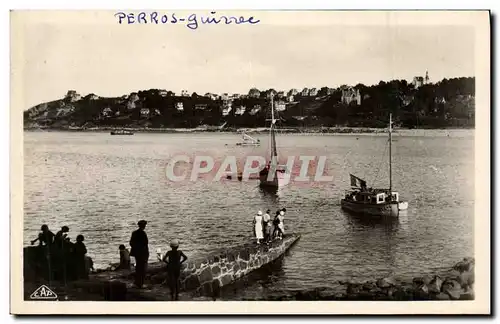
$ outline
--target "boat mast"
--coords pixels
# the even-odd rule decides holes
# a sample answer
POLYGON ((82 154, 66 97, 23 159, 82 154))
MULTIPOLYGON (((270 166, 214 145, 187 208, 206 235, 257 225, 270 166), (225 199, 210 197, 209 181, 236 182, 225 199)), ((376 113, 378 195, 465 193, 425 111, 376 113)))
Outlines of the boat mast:
POLYGON ((273 99, 274 95, 275 94, 271 93, 271 131, 270 129, 271 135, 271 161, 274 161, 272 160, 275 156, 277 159, 277 155, 276 142, 274 128, 275 123, 274 112, 274 103, 273 99))
POLYGON ((390 113, 389 117, 389 193, 392 200, 392 113, 390 113))

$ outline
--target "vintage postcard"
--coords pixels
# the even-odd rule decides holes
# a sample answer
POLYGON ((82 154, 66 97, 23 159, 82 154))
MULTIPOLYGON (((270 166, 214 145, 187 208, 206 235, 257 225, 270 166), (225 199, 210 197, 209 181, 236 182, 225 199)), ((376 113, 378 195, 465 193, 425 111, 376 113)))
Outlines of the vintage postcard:
POLYGON ((94 11, 11 11, 11 312, 17 314, 490 314, 490 13, 486 11, 334 11, 118 10, 94 11))

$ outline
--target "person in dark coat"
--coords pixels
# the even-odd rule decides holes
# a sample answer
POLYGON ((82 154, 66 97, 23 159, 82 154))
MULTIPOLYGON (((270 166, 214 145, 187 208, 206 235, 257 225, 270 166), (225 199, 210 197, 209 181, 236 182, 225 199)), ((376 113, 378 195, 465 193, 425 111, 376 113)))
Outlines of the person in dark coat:
POLYGON ((131 250, 130 255, 134 257, 136 261, 135 274, 135 284, 137 288, 142 288, 144 282, 149 255, 148 242, 148 238, 146 232, 144 231, 148 221, 142 220, 138 222, 139 228, 132 233, 130 241, 131 250))
POLYGON ((54 243, 58 246, 57 247, 62 249, 64 247, 65 243, 68 243, 69 241, 69 237, 68 239, 67 234, 69 231, 69 227, 67 226, 63 226, 60 231, 57 232, 54 239, 54 243))
POLYGON ((86 268, 85 258, 87 251, 85 244, 83 243, 84 239, 84 235, 78 235, 76 239, 78 241, 73 245, 73 249, 74 265, 73 263, 75 274, 77 279, 86 278, 88 278, 88 274, 86 268))

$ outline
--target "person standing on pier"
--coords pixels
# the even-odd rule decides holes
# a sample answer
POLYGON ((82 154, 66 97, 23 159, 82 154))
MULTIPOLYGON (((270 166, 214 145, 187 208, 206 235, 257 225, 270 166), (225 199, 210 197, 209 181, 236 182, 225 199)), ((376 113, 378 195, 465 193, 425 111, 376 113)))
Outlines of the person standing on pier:
POLYGON ((31 245, 35 244, 36 241, 39 241, 39 245, 42 246, 46 246, 50 247, 53 244, 55 235, 50 231, 48 225, 44 224, 41 227, 41 233, 38 234, 38 238, 34 239, 36 240, 31 241, 31 245))
POLYGON ((281 235, 281 231, 280 224, 281 218, 279 217, 280 215, 281 210, 277 210, 279 211, 276 211, 275 217, 273 220, 273 227, 274 225, 272 236, 273 239, 278 238, 278 240, 281 235))
POLYGON ((69 243, 69 239, 67 235, 67 234, 69 231, 69 227, 67 226, 62 226, 61 230, 57 232, 54 239, 54 243, 56 243, 57 247, 58 247, 62 249, 64 247, 65 243, 69 243))
POLYGON ((280 212, 278 217, 280 221, 278 225, 279 231, 280 232, 279 237, 281 239, 283 239, 284 233, 284 217, 286 210, 284 207, 280 212))
POLYGON ((269 208, 263 216, 263 220, 264 242, 267 244, 269 244, 271 233, 271 225, 270 220, 271 218, 269 213, 272 211, 269 208))
POLYGON ((83 242, 85 237, 81 234, 77 236, 76 241, 77 241, 74 245, 73 253, 74 259, 73 268, 74 266, 75 274, 77 279, 88 278, 88 272, 87 272, 85 259, 87 251, 85 244, 83 242))
POLYGON ((257 244, 260 244, 260 239, 261 241, 264 237, 263 236, 263 222, 262 211, 258 211, 257 215, 255 217, 253 222, 254 226, 254 233, 256 238, 257 244))
POLYGON ((179 288, 180 282, 179 282, 181 266, 187 259, 187 257, 182 251, 178 250, 179 245, 179 241, 175 238, 170 244, 171 250, 166 253, 162 260, 164 262, 167 264, 167 281, 171 292, 171 296, 172 300, 178 300, 179 296, 179 288))
POLYGON ((136 287, 141 288, 143 287, 149 255, 148 238, 145 229, 148 221, 142 220, 137 223, 139 228, 132 233, 130 241, 131 250, 130 255, 134 257, 136 261, 135 272, 135 283, 136 287))

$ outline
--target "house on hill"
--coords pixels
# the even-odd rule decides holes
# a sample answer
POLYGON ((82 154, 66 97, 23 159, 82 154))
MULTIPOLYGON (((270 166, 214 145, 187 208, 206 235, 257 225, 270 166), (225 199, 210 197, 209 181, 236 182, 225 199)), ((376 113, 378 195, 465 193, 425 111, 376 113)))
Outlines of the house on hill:
POLYGON ((74 102, 79 100, 81 99, 81 95, 79 94, 74 90, 68 90, 67 95, 66 93, 65 99, 69 100, 70 102, 74 102))
POLYGON ((317 96, 318 93, 318 89, 316 88, 311 88, 308 93, 308 96, 317 96))
POLYGON ((150 109, 148 108, 141 108, 140 113, 141 117, 146 118, 144 117, 148 117, 150 113, 150 109))
POLYGON ((412 83, 415 88, 416 89, 417 89, 422 86, 430 82, 429 81, 428 71, 426 71, 425 77, 419 76, 415 76, 412 83))
POLYGON ((361 105, 361 95, 359 89, 356 89, 352 87, 342 88, 342 93, 341 102, 347 105, 348 105, 352 102, 354 102, 358 105, 361 105))
POLYGON ((286 103, 283 101, 277 101, 275 105, 275 110, 279 112, 282 111, 286 110, 286 103))

